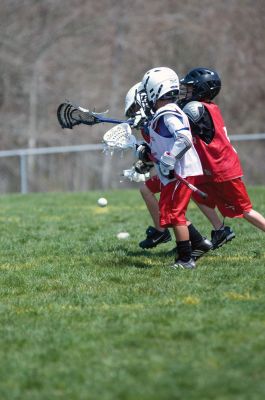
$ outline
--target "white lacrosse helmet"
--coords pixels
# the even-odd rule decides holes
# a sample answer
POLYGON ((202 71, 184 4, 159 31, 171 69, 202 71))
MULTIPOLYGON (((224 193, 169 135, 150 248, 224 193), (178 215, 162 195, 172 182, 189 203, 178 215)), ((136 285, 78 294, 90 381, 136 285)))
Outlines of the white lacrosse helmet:
POLYGON ((124 113, 126 117, 131 118, 129 117, 134 117, 134 114, 139 110, 140 106, 140 100, 138 90, 143 88, 141 82, 139 82, 137 83, 129 89, 125 98, 125 109, 124 113), (139 108, 137 107, 138 105, 139 107, 139 108))
POLYGON ((158 99, 164 98, 164 99, 168 98, 169 99, 178 97, 179 91, 179 80, 178 76, 175 71, 169 68, 165 67, 157 67, 159 68, 154 68, 146 72, 142 80, 142 83, 145 89, 150 107, 153 107, 158 99))

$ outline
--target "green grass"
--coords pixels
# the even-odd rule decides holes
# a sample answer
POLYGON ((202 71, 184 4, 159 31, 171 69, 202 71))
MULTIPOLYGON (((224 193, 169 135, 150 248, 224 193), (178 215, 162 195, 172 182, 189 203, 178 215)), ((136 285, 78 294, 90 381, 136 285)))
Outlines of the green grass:
MULTIPOLYGON (((194 271, 168 269, 173 260, 165 254, 174 246, 173 242, 165 244, 151 251, 142 251, 138 246, 150 221, 137 189, 102 193, 13 195, 0 197, 0 382, 0 400, 51 400, 55 399, 84 400, 172 400, 176 399, 223 400, 260 400, 265 398, 265 265, 264 234, 242 220, 229 220, 236 234, 236 239, 222 248, 202 258, 194 271), (109 206, 100 209, 95 202, 102 195, 108 198, 109 206), (127 230, 131 235, 129 240, 117 240, 116 233, 127 230)), ((192 203, 188 215, 201 232, 209 236, 212 227, 192 203)), ((265 188, 259 187, 249 189, 255 208, 265 215, 265 188)))

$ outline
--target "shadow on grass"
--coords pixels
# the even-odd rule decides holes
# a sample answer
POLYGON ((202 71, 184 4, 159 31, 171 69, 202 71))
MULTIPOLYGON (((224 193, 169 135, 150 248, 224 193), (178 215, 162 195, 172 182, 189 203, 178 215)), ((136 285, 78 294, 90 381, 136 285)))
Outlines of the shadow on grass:
POLYGON ((132 250, 126 252, 127 257, 137 258, 132 260, 132 267, 149 269, 152 268, 157 265, 158 258, 159 260, 164 259, 170 257, 174 260, 175 252, 173 257, 173 253, 171 253, 170 255, 168 251, 137 250, 134 251, 132 250), (143 261, 148 259, 148 262, 143 261), (140 261, 139 259, 140 256, 140 261))
POLYGON ((142 256, 150 258, 155 257, 175 257, 176 253, 176 250, 174 249, 170 250, 165 250, 155 251, 155 252, 151 250, 144 250, 128 251, 126 254, 130 256, 142 256))

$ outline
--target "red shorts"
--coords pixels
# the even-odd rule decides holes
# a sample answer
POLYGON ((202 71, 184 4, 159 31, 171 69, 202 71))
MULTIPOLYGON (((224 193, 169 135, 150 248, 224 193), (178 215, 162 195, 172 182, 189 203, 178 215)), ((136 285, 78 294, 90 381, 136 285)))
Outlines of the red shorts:
POLYGON ((154 194, 162 192, 161 191, 161 189, 162 185, 160 180, 157 175, 155 175, 146 181, 145 184, 150 191, 154 194))
MULTIPOLYGON (((186 212, 192 193, 192 191, 184 184, 177 180, 175 180, 165 185, 161 185, 161 192, 159 201, 160 219, 160 223, 161 227, 170 227, 174 225, 186 225, 186 212)), ((194 177, 187 177, 186 180, 192 184, 194 183, 194 177)))
POLYGON ((245 186, 241 178, 237 178, 232 180, 218 183, 210 181, 201 184, 195 183, 198 188, 208 194, 208 197, 205 199, 201 198, 197 193, 193 193, 192 197, 197 203, 206 205, 211 208, 217 207, 223 217, 235 218, 236 217, 243 217, 243 212, 248 212, 252 209, 252 205, 245 186))

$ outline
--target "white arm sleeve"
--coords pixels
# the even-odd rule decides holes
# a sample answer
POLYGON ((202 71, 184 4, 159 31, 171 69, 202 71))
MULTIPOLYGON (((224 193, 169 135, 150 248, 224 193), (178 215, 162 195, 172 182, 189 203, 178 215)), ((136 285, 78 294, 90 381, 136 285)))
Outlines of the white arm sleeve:
POLYGON ((184 125, 182 121, 177 116, 170 114, 164 115, 164 122, 167 128, 174 138, 175 142, 170 152, 177 160, 180 160, 184 155, 192 146, 192 140, 191 133, 189 127, 184 125))

